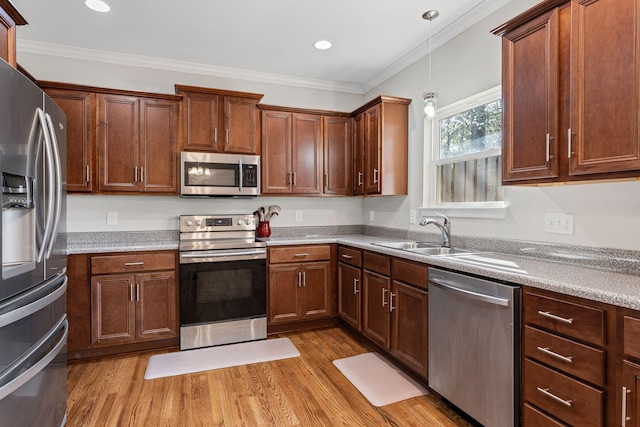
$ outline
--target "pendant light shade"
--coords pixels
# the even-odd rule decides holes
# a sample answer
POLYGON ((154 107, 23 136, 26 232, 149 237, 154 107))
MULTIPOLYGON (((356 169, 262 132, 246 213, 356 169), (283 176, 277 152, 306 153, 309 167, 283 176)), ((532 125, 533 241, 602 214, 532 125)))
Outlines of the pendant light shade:
MULTIPOLYGON (((426 118, 431 118, 435 117, 437 110, 437 92, 430 91, 423 94, 424 104, 424 110, 426 118)), ((429 86, 431 86, 431 77, 432 73, 431 68, 432 44, 432 34, 431 32, 432 20, 439 16, 439 12, 436 10, 429 10, 422 15, 423 19, 428 20, 429 22, 429 86)))
POLYGON ((435 117, 437 108, 437 92, 428 92, 423 94, 424 102, 424 113, 427 118, 431 118, 435 117))

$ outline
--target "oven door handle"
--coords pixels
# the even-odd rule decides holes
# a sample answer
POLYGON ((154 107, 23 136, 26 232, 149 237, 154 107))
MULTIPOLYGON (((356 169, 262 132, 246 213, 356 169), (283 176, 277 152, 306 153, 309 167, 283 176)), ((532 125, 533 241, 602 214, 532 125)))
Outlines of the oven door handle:
POLYGON ((181 254, 181 258, 209 258, 220 257, 237 256, 248 255, 265 254, 266 250, 262 249, 260 250, 249 251, 229 252, 208 252, 193 254, 181 254))

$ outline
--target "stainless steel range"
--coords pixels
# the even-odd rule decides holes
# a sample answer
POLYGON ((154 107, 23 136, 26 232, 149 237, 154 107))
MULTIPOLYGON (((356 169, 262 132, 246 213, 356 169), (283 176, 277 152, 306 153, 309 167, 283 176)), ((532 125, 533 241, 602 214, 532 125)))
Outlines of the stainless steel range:
POLYGON ((252 214, 230 215, 184 215, 180 217, 180 318, 181 328, 180 346, 181 350, 262 339, 266 339, 266 243, 255 241, 256 221, 252 214))

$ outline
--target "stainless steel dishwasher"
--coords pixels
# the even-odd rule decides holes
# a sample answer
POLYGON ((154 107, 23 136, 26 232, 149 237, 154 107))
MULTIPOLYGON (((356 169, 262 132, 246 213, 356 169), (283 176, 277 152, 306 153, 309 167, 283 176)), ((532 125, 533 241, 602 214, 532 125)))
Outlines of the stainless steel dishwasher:
POLYGON ((429 352, 428 361, 429 387, 484 426, 491 427, 519 426, 521 291, 519 287, 439 269, 429 268, 428 336, 429 352))

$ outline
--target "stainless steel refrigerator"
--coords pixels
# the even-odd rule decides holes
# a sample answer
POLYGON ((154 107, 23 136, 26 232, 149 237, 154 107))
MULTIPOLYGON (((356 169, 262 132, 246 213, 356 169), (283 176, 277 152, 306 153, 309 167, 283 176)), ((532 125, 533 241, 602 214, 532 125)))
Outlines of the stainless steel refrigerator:
POLYGON ((2 176, 2 243, 0 250, 2 261, 2 276, 0 280, 0 427, 53 426, 57 427, 66 424, 66 342, 68 327, 66 315, 66 249, 63 237, 66 230, 66 160, 66 119, 64 114, 42 90, 16 70, 0 59, 0 172, 2 176))

